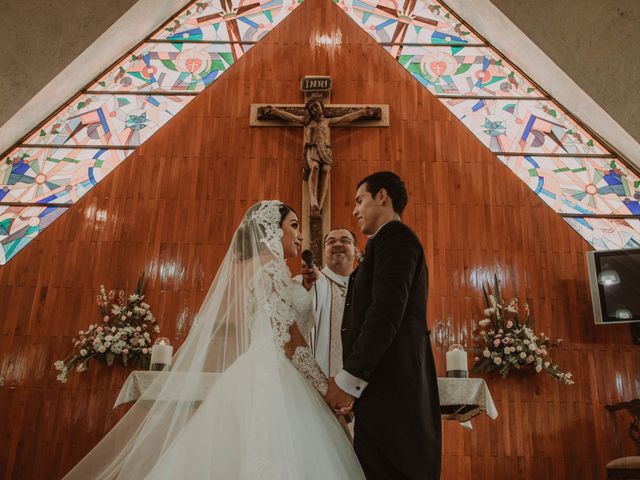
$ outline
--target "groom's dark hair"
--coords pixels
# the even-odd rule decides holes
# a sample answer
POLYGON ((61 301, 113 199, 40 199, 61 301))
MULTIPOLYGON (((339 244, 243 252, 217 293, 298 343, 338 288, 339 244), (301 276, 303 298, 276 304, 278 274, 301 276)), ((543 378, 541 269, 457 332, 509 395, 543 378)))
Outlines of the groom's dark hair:
POLYGON ((366 189, 374 198, 380 190, 384 188, 391 199, 393 209, 398 215, 402 214, 408 202, 408 195, 406 187, 404 183, 398 175, 389 171, 380 171, 372 174, 364 178, 358 183, 356 188, 360 188, 361 185, 366 184, 366 189))

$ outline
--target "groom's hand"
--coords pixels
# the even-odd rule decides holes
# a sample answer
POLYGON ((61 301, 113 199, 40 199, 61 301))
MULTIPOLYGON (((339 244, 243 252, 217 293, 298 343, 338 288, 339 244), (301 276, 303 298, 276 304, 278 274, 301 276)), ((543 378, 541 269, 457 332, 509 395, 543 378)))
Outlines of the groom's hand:
POLYGON ((330 377, 328 380, 328 388, 325 400, 333 411, 340 414, 349 414, 352 410, 354 401, 354 397, 353 397, 339 388, 335 381, 334 377, 330 377))

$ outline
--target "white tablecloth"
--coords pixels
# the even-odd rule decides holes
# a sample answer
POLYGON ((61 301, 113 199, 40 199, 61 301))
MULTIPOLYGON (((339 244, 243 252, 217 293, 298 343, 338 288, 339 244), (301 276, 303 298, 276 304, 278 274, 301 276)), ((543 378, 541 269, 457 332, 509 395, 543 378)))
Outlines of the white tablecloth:
MULTIPOLYGON (((469 420, 484 411, 492 420, 497 417, 498 413, 488 388, 484 380, 479 378, 446 378, 438 377, 438 384, 441 407, 443 411, 442 418, 446 420, 456 420, 469 429, 470 425, 469 420)), ((145 371, 133 371, 129 376, 118 395, 114 407, 130 402, 139 400, 143 404, 157 400, 164 382, 155 380, 167 375, 167 372, 145 371)), ((219 374, 213 373, 204 373, 196 375, 199 382, 194 401, 198 402, 202 400, 213 384, 219 374)))

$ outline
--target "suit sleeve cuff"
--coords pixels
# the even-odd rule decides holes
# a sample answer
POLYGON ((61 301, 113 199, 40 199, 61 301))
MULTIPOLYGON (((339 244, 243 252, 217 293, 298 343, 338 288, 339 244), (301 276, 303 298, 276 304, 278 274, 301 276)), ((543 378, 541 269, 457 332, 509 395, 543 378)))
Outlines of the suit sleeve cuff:
POLYGON ((364 390, 369 383, 357 377, 356 377, 343 369, 337 373, 335 377, 335 381, 338 387, 355 398, 359 398, 364 390))

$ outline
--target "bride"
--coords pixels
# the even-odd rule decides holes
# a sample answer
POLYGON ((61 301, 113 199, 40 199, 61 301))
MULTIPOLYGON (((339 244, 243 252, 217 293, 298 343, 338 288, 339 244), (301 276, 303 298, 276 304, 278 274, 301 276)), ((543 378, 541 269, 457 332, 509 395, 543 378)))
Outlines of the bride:
POLYGON ((301 243, 298 218, 292 209, 279 201, 263 201, 253 206, 246 212, 192 327, 169 372, 162 372, 142 396, 96 447, 66 475, 65 479, 271 479, 364 479, 364 475, 347 437, 323 398, 327 388, 327 382, 305 341, 313 323, 310 300, 305 289, 292 281, 284 259, 296 257, 301 243))

